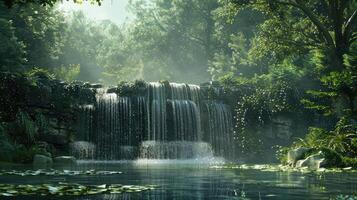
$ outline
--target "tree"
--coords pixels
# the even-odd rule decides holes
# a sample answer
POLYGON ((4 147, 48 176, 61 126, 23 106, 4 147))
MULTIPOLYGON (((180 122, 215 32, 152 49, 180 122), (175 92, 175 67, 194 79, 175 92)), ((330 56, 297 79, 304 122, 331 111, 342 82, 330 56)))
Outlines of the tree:
MULTIPOLYGON (((30 4, 19 7, 18 5, 10 9, 5 8, 1 3, 0 8, 0 19, 4 24, 1 34, 4 34, 5 38, 3 39, 9 38, 3 43, 5 51, 8 47, 9 53, 5 53, 4 56, 12 56, 12 66, 7 66, 12 68, 13 71, 19 71, 14 68, 25 70, 28 70, 35 66, 40 66, 48 68, 53 68, 56 64, 58 57, 61 52, 62 41, 63 39, 62 35, 64 28, 64 16, 59 12, 48 7, 44 7, 34 4, 30 4), (14 58, 15 54, 21 58, 18 59, 14 58), (16 61, 21 60, 21 63, 16 61)), ((4 62, 8 59, 5 58, 1 59, 2 65, 9 65, 4 62)))
POLYGON ((3 71, 16 71, 21 68, 22 68, 22 65, 26 62, 25 51, 25 47, 23 42, 19 41, 19 40, 15 35, 14 27, 13 26, 12 21, 6 20, 2 18, 0 18, 0 43, 2 44, 0 47, 0 70, 3 71))
POLYGON ((250 6, 265 13, 272 18, 265 23, 275 24, 274 29, 281 29, 299 37, 284 37, 283 32, 272 32, 275 30, 270 30, 265 25, 261 31, 272 34, 275 39, 279 39, 283 46, 287 44, 293 47, 299 46, 303 46, 309 49, 315 48, 325 48, 334 61, 333 63, 330 63, 329 70, 343 70, 343 56, 349 51, 351 44, 357 40, 356 26, 357 4, 354 0, 326 0, 322 1, 314 0, 279 0, 275 1, 261 0, 246 1, 242 0, 229 0, 231 6, 236 6, 238 10, 240 6, 250 6), (307 28, 311 26, 314 28, 307 28))
MULTIPOLYGON (((357 9, 357 2, 350 0, 326 0, 322 1, 312 0, 279 0, 275 1, 261 0, 246 1, 242 0, 227 0, 226 5, 237 12, 244 7, 248 7, 252 9, 258 10, 265 14, 268 18, 260 27, 260 32, 256 40, 258 47, 255 53, 266 55, 271 54, 273 58, 275 57, 277 62, 280 62, 287 56, 295 54, 306 55, 310 54, 314 57, 313 62, 314 70, 323 87, 321 92, 310 93, 322 97, 330 98, 331 102, 335 103, 341 99, 348 101, 342 110, 347 109, 352 112, 352 116, 356 117, 356 112, 353 100, 356 96, 357 86, 353 80, 355 72, 350 70, 351 68, 346 65, 344 61, 344 57, 350 54, 352 45, 356 43, 357 37, 357 25, 356 21, 357 9), (340 82, 343 80, 341 84, 337 87, 336 82, 340 82)), ((328 107, 334 107, 331 103, 328 107)))
POLYGON ((135 21, 128 26, 132 26, 129 31, 131 36, 130 40, 135 41, 137 49, 137 54, 140 55, 143 65, 144 75, 147 80, 153 80, 163 78, 170 79, 176 81, 201 82, 210 80, 207 70, 209 61, 213 56, 215 48, 214 31, 214 17, 213 12, 218 6, 217 1, 213 0, 206 1, 192 0, 187 1, 177 0, 162 0, 142 1, 139 0, 130 2, 131 11, 136 15, 135 21))

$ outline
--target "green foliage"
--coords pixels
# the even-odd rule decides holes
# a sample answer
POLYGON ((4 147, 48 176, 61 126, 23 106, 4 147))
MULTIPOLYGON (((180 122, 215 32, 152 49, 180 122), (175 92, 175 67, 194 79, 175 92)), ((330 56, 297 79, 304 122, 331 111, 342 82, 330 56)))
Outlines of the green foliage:
POLYGON ((68 82, 72 81, 76 79, 80 72, 80 65, 78 64, 71 64, 68 66, 61 66, 53 70, 56 77, 57 78, 68 82))
POLYGON ((20 144, 16 144, 15 147, 14 152, 12 152, 12 161, 18 163, 31 163, 33 159, 33 157, 36 153, 33 148, 27 149, 24 145, 20 144))
POLYGON ((357 169, 357 158, 345 157, 342 158, 343 165, 347 167, 351 167, 355 169, 357 169))
POLYGON ((26 73, 26 76, 32 86, 37 87, 43 86, 44 82, 44 81, 48 80, 52 80, 55 78, 53 74, 51 74, 48 70, 43 68, 36 67, 26 73))
POLYGON ((37 134, 37 128, 35 123, 30 117, 27 112, 20 111, 17 116, 16 125, 17 130, 16 133, 19 134, 20 137, 26 137, 28 143, 34 142, 35 138, 35 137, 37 134))
POLYGON ((294 113, 294 115, 302 111, 299 102, 300 95, 298 89, 295 84, 295 80, 298 80, 300 75, 298 71, 286 68, 274 69, 269 75, 256 76, 250 79, 242 77, 237 78, 233 75, 227 75, 221 78, 221 82, 228 92, 227 96, 233 98, 227 100, 236 104, 234 109, 235 127, 234 129, 235 137, 239 149, 242 154, 249 155, 262 152, 265 148, 264 139, 265 137, 261 130, 264 130, 266 125, 270 124, 272 118, 278 114, 294 113))
POLYGON ((288 164, 288 160, 287 155, 288 151, 292 149, 291 147, 280 146, 279 145, 275 146, 276 149, 275 156, 280 162, 281 163, 285 165, 287 165, 288 164))
POLYGON ((0 44, 2 44, 0 47, 0 71, 16 71, 22 68, 22 64, 26 62, 25 53, 25 49, 24 51, 25 46, 23 42, 19 41, 17 37, 15 35, 15 28, 13 25, 13 21, 2 18, 0 18, 0 44))
POLYGON ((311 127, 308 134, 303 139, 301 138, 295 142, 292 146, 284 149, 285 151, 288 149, 293 149, 297 147, 306 147, 314 150, 310 152, 306 155, 308 155, 315 152, 322 151, 327 159, 331 162, 328 165, 338 167, 345 165, 346 166, 351 166, 348 164, 353 164, 357 155, 356 141, 357 135, 357 125, 351 123, 351 121, 346 117, 342 117, 336 124, 335 128, 330 131, 320 128, 315 128, 311 127))
POLYGON ((141 80, 137 80, 134 82, 125 82, 123 81, 119 83, 117 87, 119 89, 116 91, 118 95, 123 96, 145 96, 146 94, 146 88, 147 86, 145 81, 141 80))
POLYGON ((43 68, 36 67, 34 68, 28 72, 26 74, 28 78, 33 79, 53 79, 54 77, 48 70, 43 68))
POLYGON ((29 118, 28 114, 21 111, 18 115, 18 119, 15 126, 9 124, 3 123, 0 126, 0 161, 14 162, 19 163, 28 163, 32 162, 33 157, 35 154, 39 154, 48 155, 43 149, 37 147, 34 143, 34 138, 36 134, 35 129, 35 124, 29 118), (27 137, 24 139, 28 141, 23 142, 23 137, 27 137), (27 147, 23 144, 26 144, 30 147, 27 147), (15 139, 20 138, 22 139, 15 139))

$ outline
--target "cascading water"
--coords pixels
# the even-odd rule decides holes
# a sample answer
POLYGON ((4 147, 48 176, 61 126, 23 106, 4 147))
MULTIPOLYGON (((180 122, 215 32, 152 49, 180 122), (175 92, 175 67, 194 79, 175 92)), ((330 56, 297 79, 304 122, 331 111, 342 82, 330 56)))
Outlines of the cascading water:
POLYGON ((199 109, 200 105, 200 88, 198 85, 179 83, 169 83, 170 87, 171 91, 170 91, 171 96, 169 96, 169 99, 174 100, 190 100, 196 103, 196 104, 199 109))
POLYGON ((83 105, 79 107, 80 111, 78 117, 78 121, 80 121, 80 122, 76 130, 77 134, 77 139, 87 141, 89 141, 93 134, 93 121, 94 105, 83 105))
POLYGON ((202 141, 201 132, 201 123, 199 109, 193 101, 187 100, 168 100, 167 105, 169 115, 168 122, 170 129, 168 130, 169 140, 188 141, 202 141))
POLYGON ((142 133, 145 129, 145 120, 146 106, 145 99, 141 97, 119 97, 114 93, 105 93, 97 95, 97 102, 96 123, 97 127, 96 136, 93 141, 97 146, 97 158, 100 159, 112 160, 119 159, 134 159, 136 156, 136 149, 138 145, 138 141, 143 137, 142 133))
POLYGON ((148 102, 147 100, 149 112, 148 113, 148 126, 149 124, 148 133, 148 140, 157 140, 161 141, 166 140, 166 94, 165 85, 161 83, 156 82, 152 82, 148 84, 148 92, 147 96, 148 102))
POLYGON ((140 151, 140 158, 148 159, 194 159, 213 158, 213 151, 211 147, 212 146, 205 142, 178 141, 165 142, 159 141, 144 141, 141 146, 140 151))
POLYGON ((212 102, 205 102, 205 108, 208 114, 205 126, 206 127, 205 132, 206 134, 204 139, 212 145, 215 152, 217 156, 231 157, 234 152, 232 149, 233 145, 232 140, 233 142, 232 125, 232 116, 230 108, 226 105, 222 103, 212 102))
POLYGON ((92 143, 85 141, 77 141, 69 144, 69 150, 71 154, 77 158, 82 159, 93 159, 95 158, 96 146, 92 143))
POLYGON ((230 109, 225 104, 214 102, 202 102, 200 87, 196 85, 173 83, 164 83, 154 82, 144 85, 142 91, 146 90, 146 94, 142 93, 130 94, 126 96, 119 96, 115 93, 107 93, 105 89, 98 89, 97 93, 96 104, 91 106, 83 106, 82 113, 79 118, 80 122, 81 136, 77 139, 85 141, 74 143, 76 145, 72 147, 74 153, 81 158, 89 158, 88 154, 95 150, 94 159, 107 160, 133 159, 137 158, 150 159, 194 159, 206 157, 221 156, 227 156, 231 149, 232 135, 231 130, 232 125, 230 109))
POLYGON ((110 160, 115 159, 115 153, 119 152, 118 145, 120 141, 119 131, 121 127, 119 127, 120 118, 119 117, 119 103, 118 96, 113 93, 104 93, 97 95, 96 116, 96 121, 97 129, 96 134, 93 141, 97 146, 97 158, 102 159, 110 160), (117 145, 111 145, 115 143, 117 145))

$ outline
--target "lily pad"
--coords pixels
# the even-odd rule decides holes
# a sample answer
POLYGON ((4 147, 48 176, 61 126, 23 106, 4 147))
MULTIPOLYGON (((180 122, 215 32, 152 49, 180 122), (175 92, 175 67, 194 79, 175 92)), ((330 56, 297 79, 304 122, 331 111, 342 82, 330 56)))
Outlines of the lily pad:
POLYGON ((10 170, 11 171, 1 170, 0 172, 0 176, 3 175, 7 175, 26 176, 36 176, 40 175, 49 176, 67 176, 86 175, 111 175, 120 174, 123 172, 117 171, 101 171, 91 170, 81 171, 65 170, 45 169, 39 169, 37 170, 28 170, 24 171, 10 170))
POLYGON ((76 183, 65 183, 61 182, 57 184, 26 185, 4 184, 0 184, 0 196, 26 196, 33 195, 50 196, 48 195, 57 196, 61 196, 65 195, 70 196, 84 195, 105 194, 114 194, 125 193, 140 192, 148 190, 152 190, 156 187, 152 185, 148 186, 128 185, 115 184, 109 185, 110 184, 94 185, 83 185, 76 183))
POLYGON ((233 169, 254 170, 258 170, 268 172, 275 172, 279 171, 284 172, 291 172, 312 173, 327 173, 348 172, 357 172, 357 170, 352 168, 345 168, 341 169, 337 168, 321 168, 317 170, 310 170, 306 167, 296 168, 288 166, 282 165, 270 165, 266 164, 262 165, 249 165, 245 164, 239 165, 232 164, 229 164, 225 165, 220 165, 212 166, 209 168, 216 169, 233 169))

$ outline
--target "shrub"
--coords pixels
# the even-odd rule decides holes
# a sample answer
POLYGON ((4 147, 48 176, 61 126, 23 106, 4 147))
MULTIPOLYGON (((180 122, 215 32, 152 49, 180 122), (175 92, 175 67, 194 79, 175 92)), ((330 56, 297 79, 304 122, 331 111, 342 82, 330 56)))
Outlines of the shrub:
POLYGON ((28 114, 27 112, 20 111, 17 116, 16 124, 17 130, 16 132, 18 133, 20 137, 25 137, 27 138, 27 142, 30 143, 34 141, 37 133, 36 129, 36 125, 35 123, 28 114))
MULTIPOLYGON (((293 143, 293 145, 284 149, 284 153, 291 149, 299 147, 305 147, 313 149, 304 156, 306 157, 321 150, 328 161, 327 165, 331 167, 356 166, 356 161, 355 157, 357 156, 356 146, 357 130, 357 126, 351 123, 347 117, 342 117, 336 124, 334 129, 330 131, 321 128, 317 128, 311 127, 308 133, 305 138, 301 138, 297 141, 293 143)), ((286 158, 280 153, 280 159, 283 163, 286 158)))
POLYGON ((15 147, 12 161, 16 162, 17 163, 31 163, 33 160, 34 155, 39 154, 47 156, 51 156, 50 154, 43 149, 38 147, 37 145, 34 145, 29 148, 27 148, 23 145, 20 144, 15 147))
POLYGON ((346 167, 351 167, 355 169, 357 169, 357 158, 346 157, 342 157, 342 162, 345 168, 346 167))

